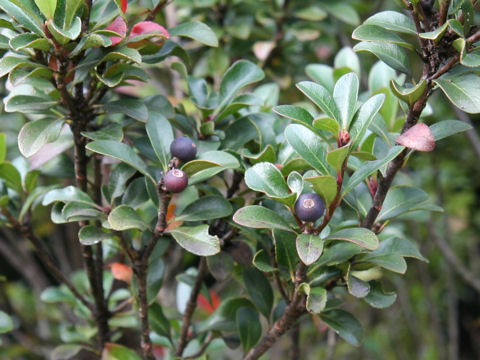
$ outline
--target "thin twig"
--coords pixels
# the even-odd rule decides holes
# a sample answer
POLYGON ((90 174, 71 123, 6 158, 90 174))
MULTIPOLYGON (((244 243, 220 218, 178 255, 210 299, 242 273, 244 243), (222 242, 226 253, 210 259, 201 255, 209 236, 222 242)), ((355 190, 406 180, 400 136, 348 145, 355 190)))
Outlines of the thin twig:
POLYGON ((169 0, 160 0, 158 4, 150 11, 148 17, 147 15, 146 21, 153 21, 156 15, 161 9, 168 4, 169 0))
POLYGON ((203 257, 201 257, 195 282, 190 294, 183 317, 182 322, 182 326, 175 355, 181 357, 185 348, 188 343, 188 331, 190 327, 192 317, 197 305, 197 298, 200 292, 203 281, 207 273, 207 268, 206 259, 203 257))

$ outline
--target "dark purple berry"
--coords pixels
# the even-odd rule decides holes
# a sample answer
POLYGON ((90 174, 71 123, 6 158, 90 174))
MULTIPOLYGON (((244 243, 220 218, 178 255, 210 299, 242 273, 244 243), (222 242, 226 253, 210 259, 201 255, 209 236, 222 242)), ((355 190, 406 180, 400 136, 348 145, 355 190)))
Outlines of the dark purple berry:
POLYGON ((185 162, 195 159, 197 151, 196 144, 188 137, 184 136, 177 138, 171 143, 170 148, 171 155, 185 162))
POLYGON ((299 219, 306 222, 313 222, 320 218, 323 214, 325 210, 325 205, 323 200, 318 194, 314 193, 307 193, 299 196, 299 197, 295 204, 295 212, 299 219))
POLYGON ((179 169, 174 169, 168 171, 163 178, 165 187, 167 191, 174 193, 178 193, 183 191, 187 187, 188 183, 188 178, 187 174, 183 171, 179 169))

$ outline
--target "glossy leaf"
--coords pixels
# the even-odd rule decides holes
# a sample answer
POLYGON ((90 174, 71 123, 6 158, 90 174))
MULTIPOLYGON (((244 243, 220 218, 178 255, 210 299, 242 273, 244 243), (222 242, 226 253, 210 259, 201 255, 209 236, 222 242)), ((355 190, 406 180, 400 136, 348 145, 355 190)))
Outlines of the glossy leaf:
POLYGON ((309 234, 300 234, 296 240, 296 246, 297 252, 301 260, 304 264, 308 266, 312 264, 319 259, 323 251, 323 247, 324 243, 322 239, 318 236, 313 235, 309 234))
POLYGON ((471 125, 468 124, 462 121, 454 120, 444 120, 431 125, 430 128, 434 137, 435 141, 445 138, 452 135, 466 131, 472 129, 471 125))
POLYGON ((175 221, 183 220, 186 221, 204 221, 209 220, 216 219, 228 216, 234 211, 230 203, 223 197, 218 196, 214 195, 209 196, 205 196, 191 203, 184 208, 180 215, 175 218, 175 221))
POLYGON ((327 236, 324 240, 337 240, 348 241, 356 244, 366 249, 371 250, 376 250, 379 246, 379 242, 377 236, 371 230, 363 228, 346 228, 334 233, 327 236))
POLYGON ((382 42, 393 43, 413 50, 413 45, 409 43, 402 38, 394 32, 390 31, 386 31, 381 26, 375 25, 364 24, 356 28, 352 34, 352 38, 361 41, 369 41, 382 42))
POLYGON ((358 52, 369 52, 373 54, 388 65, 394 69, 405 73, 409 74, 411 70, 407 54, 404 49, 399 46, 395 44, 389 43, 366 42, 362 42, 354 46, 354 50, 358 52))
POLYGON ((13 2, 10 0, 0 0, 0 8, 12 18, 16 20, 17 23, 31 31, 41 36, 44 36, 42 25, 39 20, 27 13, 13 2))
POLYGON ((118 142, 109 140, 103 140, 101 141, 94 141, 87 144, 86 148, 91 151, 97 153, 115 158, 129 165, 141 173, 146 176, 154 183, 157 183, 153 178, 147 171, 146 166, 142 159, 137 155, 131 147, 123 143, 118 142))
POLYGON ((341 147, 329 152, 328 153, 326 157, 327 162, 335 168, 338 174, 340 172, 343 164, 350 150, 350 145, 348 144, 342 147, 341 147))
POLYGON ((56 8, 57 4, 57 0, 35 0, 35 3, 39 9, 47 19, 52 19, 55 13, 56 8))
POLYGON ((394 293, 385 293, 382 288, 381 283, 376 281, 374 282, 370 282, 371 286, 371 289, 368 295, 364 299, 371 307, 382 309, 387 308, 392 305, 395 301, 398 296, 394 293))
POLYGON ((165 336, 169 339, 171 329, 169 321, 164 314, 162 307, 159 303, 154 303, 148 308, 148 313, 150 325, 153 331, 155 331, 158 335, 165 336))
POLYGON ((142 219, 134 209, 127 205, 120 205, 112 210, 108 216, 108 222, 113 229, 118 231, 122 231, 132 229, 137 229, 143 231, 147 230, 148 226, 142 219))
POLYGON ((478 86, 479 79, 480 79, 478 74, 474 72, 459 73, 461 74, 452 73, 448 73, 433 81, 441 88, 441 89, 451 102, 456 106, 465 112, 470 113, 480 113, 480 90, 478 86))
POLYGON ((269 282, 263 273, 253 267, 250 267, 244 271, 243 276, 243 280, 247 289, 249 295, 253 303, 264 316, 269 319, 273 304, 273 292, 269 282))
POLYGON ((308 291, 307 298, 306 307, 309 312, 314 314, 318 314, 322 312, 325 308, 327 303, 327 293, 326 289, 319 287, 313 287, 308 291))
POLYGON ((350 132, 352 148, 355 150, 362 140, 365 135, 367 130, 370 126, 373 121, 375 116, 381 108, 384 103, 385 98, 385 94, 378 94, 373 96, 364 103, 359 110, 353 123, 350 132))
POLYGON ((329 171, 326 162, 325 146, 321 138, 310 130, 303 126, 302 125, 292 124, 285 129, 285 136, 290 145, 294 148, 297 153, 301 156, 317 170, 324 175, 329 174, 329 171))
POLYGON ((168 29, 171 36, 181 36, 193 39, 208 46, 217 47, 218 45, 218 40, 215 34, 209 26, 201 22, 197 21, 190 21, 192 22, 183 23, 173 28, 168 29))
POLYGON ((425 201, 428 199, 428 195, 422 190, 418 188, 406 186, 400 186, 389 189, 381 210, 376 220, 376 222, 388 220, 398 216, 404 213, 425 201))
POLYGON ((338 109, 334 99, 330 92, 323 86, 309 81, 304 81, 297 84, 297 88, 301 91, 314 103, 326 114, 330 117, 336 120, 340 123, 341 118, 340 113, 338 109))
POLYGON ((364 298, 368 295, 370 291, 370 287, 369 283, 358 278, 353 275, 352 276, 351 267, 348 272, 347 281, 347 288, 349 293, 354 296, 358 298, 364 298))
POLYGON ((422 96, 426 87, 426 80, 424 79, 414 86, 408 88, 400 85, 396 83, 396 81, 392 79, 390 82, 390 88, 395 95, 402 100, 408 103, 406 104, 412 105, 422 96))
POLYGON ((209 225, 200 225, 195 227, 180 227, 170 231, 170 232, 180 246, 181 246, 186 250, 198 256, 209 256, 217 254, 220 250, 220 244, 217 236, 211 236, 208 231, 209 225))
POLYGON ((149 114, 146 105, 142 102, 137 100, 127 99, 123 99, 119 101, 110 102, 104 105, 104 109, 109 113, 119 113, 124 114, 142 122, 147 122, 149 118, 149 114))
POLYGON ((321 313, 320 318, 331 328, 337 332, 340 337, 341 337, 349 343, 355 346, 359 346, 362 340, 363 336, 363 330, 361 325, 355 317, 349 313, 343 310, 332 310, 330 311, 321 313))
POLYGON ((238 333, 243 347, 244 351, 246 351, 254 347, 260 338, 262 333, 262 328, 261 324, 259 320, 259 316, 258 312, 254 309, 250 307, 240 307, 236 313, 236 321, 238 333))
POLYGON ((68 186, 61 189, 55 189, 48 192, 44 197, 42 203, 43 207, 49 205, 55 202, 62 202, 66 203, 71 202, 76 202, 81 203, 92 206, 96 206, 93 200, 85 193, 76 187, 72 186, 68 186))
POLYGON ((390 149, 388 153, 383 159, 372 161, 368 161, 363 164, 358 168, 350 178, 344 187, 341 193, 345 194, 350 191, 366 178, 375 172, 383 166, 392 160, 397 156, 404 150, 404 146, 395 146, 390 149))
POLYGON ((351 121, 355 113, 356 109, 357 100, 358 96, 359 84, 358 76, 353 72, 347 74, 342 76, 336 83, 334 88, 333 97, 340 115, 340 122, 342 129, 348 129, 351 121))
POLYGON ((47 143, 55 141, 59 136, 63 125, 63 121, 55 119, 40 119, 40 120, 29 122, 24 125, 18 135, 18 146, 21 153, 26 157, 30 157, 37 152, 47 143))
POLYGON ((306 126, 312 129, 314 117, 305 109, 301 107, 297 106, 289 105, 280 105, 273 108, 273 111, 278 114, 291 120, 306 126))
POLYGON ((170 145, 174 139, 173 132, 172 128, 169 121, 161 114, 157 112, 151 111, 149 114, 149 119, 146 125, 146 130, 152 146, 158 158, 164 169, 164 171, 167 170, 169 159, 170 161, 170 145))
POLYGON ((269 229, 276 229, 288 231, 293 231, 289 226, 287 222, 279 215, 275 212, 265 207, 260 206, 256 205, 252 205, 240 209, 235 213, 233 217, 233 221, 240 225, 252 228, 269 229))
POLYGON ((78 234, 80 243, 84 245, 93 245, 107 239, 111 239, 112 235, 105 232, 95 226, 91 225, 88 225, 81 228, 78 234))
POLYGON ((0 179, 4 182, 6 186, 14 190, 19 193, 23 193, 21 176, 18 170, 9 162, 0 163, 0 179))
POLYGON ((415 35, 417 33, 415 25, 413 21, 410 17, 403 14, 399 12, 391 11, 384 11, 375 14, 364 21, 364 24, 375 25, 383 28, 384 29, 402 33, 415 35))

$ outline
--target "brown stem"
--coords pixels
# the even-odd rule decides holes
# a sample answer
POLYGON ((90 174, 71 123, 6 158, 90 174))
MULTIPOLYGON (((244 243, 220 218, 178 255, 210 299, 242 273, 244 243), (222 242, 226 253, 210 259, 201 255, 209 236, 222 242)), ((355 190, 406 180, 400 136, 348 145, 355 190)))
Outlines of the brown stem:
POLYGON ((134 264, 134 271, 138 281, 138 296, 139 314, 141 322, 141 345, 143 356, 145 360, 154 360, 155 358, 152 351, 153 347, 150 337, 150 332, 148 314, 147 284, 147 277, 148 263, 144 261, 139 261, 134 264))
POLYGON ((287 331, 294 325, 298 318, 306 312, 305 303, 305 296, 300 288, 300 284, 305 280, 306 276, 305 272, 306 270, 306 266, 300 262, 295 275, 295 292, 291 301, 282 315, 267 332, 267 333, 257 345, 248 352, 244 359, 245 360, 253 360, 257 359, 261 356, 287 331))
POLYGON ((206 259, 203 257, 201 257, 199 265, 196 279, 190 295, 182 321, 182 326, 179 339, 178 344, 175 355, 181 357, 185 348, 188 343, 188 331, 190 327, 192 317, 197 305, 197 297, 200 292, 203 281, 207 273, 207 268, 206 259))
POLYGON ((167 5, 169 0, 160 0, 158 4, 152 9, 146 19, 146 21, 153 21, 156 15, 163 7, 167 5))
POLYGON ((290 335, 292 343, 292 346, 290 350, 290 359, 300 359, 301 350, 300 345, 300 323, 296 323, 293 327, 290 335))

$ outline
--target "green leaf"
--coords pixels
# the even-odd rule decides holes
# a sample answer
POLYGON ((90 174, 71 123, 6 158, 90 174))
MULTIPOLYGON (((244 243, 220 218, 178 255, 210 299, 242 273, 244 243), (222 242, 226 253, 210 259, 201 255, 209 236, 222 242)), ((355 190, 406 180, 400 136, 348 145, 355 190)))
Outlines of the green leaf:
POLYGON ((24 95, 13 95, 15 96, 5 98, 5 111, 8 112, 36 113, 49 110, 53 107, 57 105, 57 101, 53 101, 52 99, 38 96, 24 95))
POLYGON ((355 45, 353 49, 358 52, 369 52, 373 54, 388 65, 394 69, 405 73, 410 74, 410 66, 408 56, 405 50, 396 44, 388 43, 364 42, 360 42, 359 44, 355 45))
POLYGON ((308 266, 312 264, 319 259, 323 251, 324 241, 318 236, 307 234, 300 234, 296 240, 296 246, 297 252, 301 260, 304 264, 308 266))
POLYGON ((0 163, 4 161, 6 157, 7 151, 7 147, 5 139, 5 133, 0 133, 0 163))
POLYGON ((189 204, 181 213, 175 220, 194 221, 204 221, 209 220, 216 219, 228 216, 234 211, 229 201, 224 198, 220 196, 211 195, 209 196, 205 196, 189 204))
POLYGON ((87 246, 96 244, 104 240, 112 239, 112 235, 107 233, 93 225, 88 225, 81 228, 78 234, 80 243, 87 246))
POLYGON ((148 229, 148 226, 142 219, 134 209, 127 205, 120 205, 113 209, 108 216, 108 222, 112 229, 119 231, 122 231, 130 229, 138 229, 144 231, 148 229))
POLYGON ((329 152, 328 153, 326 157, 327 162, 331 165, 336 169, 337 173, 340 173, 343 164, 350 150, 350 145, 348 144, 342 147, 341 147, 329 152))
POLYGON ((51 46, 47 39, 42 38, 35 34, 29 33, 26 33, 15 36, 9 42, 10 47, 16 51, 19 51, 26 48, 30 48, 37 49, 45 51, 49 50, 51 46))
POLYGON ((112 123, 98 130, 94 131, 88 131, 81 132, 82 136, 86 137, 92 140, 112 140, 117 142, 121 142, 123 138, 123 133, 122 126, 116 123, 112 123))
POLYGON ((87 144, 86 148, 91 151, 97 153, 115 158, 129 165, 147 177, 155 184, 156 182, 153 178, 147 171, 146 165, 140 157, 134 151, 131 147, 123 143, 118 142, 109 140, 102 140, 98 141, 94 141, 87 144))
POLYGON ((452 120, 444 120, 431 125, 430 128, 433 134, 435 141, 437 141, 452 135, 466 131, 472 129, 472 126, 462 121, 452 120))
POLYGON ((371 307, 382 309, 387 308, 393 304, 398 296, 394 292, 390 293, 385 293, 382 288, 380 282, 374 281, 370 282, 371 286, 371 289, 368 295, 364 299, 371 307))
POLYGON ((424 202, 428 199, 428 194, 419 188, 406 186, 397 186, 399 187, 394 187, 389 190, 385 199, 381 210, 375 222, 379 222, 391 219, 400 215, 420 204, 424 202))
POLYGON ((100 63, 107 61, 123 60, 127 61, 131 61, 138 64, 141 64, 142 60, 141 54, 135 49, 127 47, 124 47, 120 48, 115 48, 115 50, 111 51, 101 59, 100 63))
POLYGON ((256 205, 251 205, 237 210, 233 217, 233 221, 240 225, 252 228, 269 229, 276 229, 288 231, 293 231, 289 226, 287 222, 279 215, 275 212, 265 207, 260 206, 256 205))
POLYGON ((263 79, 265 75, 263 71, 258 66, 251 62, 246 60, 239 60, 232 65, 225 73, 220 85, 219 94, 220 102, 214 115, 218 114, 225 106, 229 104, 239 90, 248 85, 259 81, 263 79))
POLYGON ((377 25, 361 25, 356 28, 352 34, 352 38, 356 40, 363 41, 385 42, 389 43, 393 43, 404 47, 409 49, 413 49, 413 45, 409 43, 395 33, 390 31, 385 31, 385 29, 377 25))
POLYGON ((436 42, 440 40, 443 36, 448 27, 449 23, 445 22, 444 24, 433 31, 421 33, 418 36, 421 38, 435 41, 436 42))
POLYGON ((375 14, 364 21, 364 24, 375 25, 383 28, 387 30, 391 30, 397 32, 416 35, 417 33, 415 25, 413 21, 410 17, 398 12, 392 11, 384 11, 375 14))
POLYGON ((62 189, 55 189, 48 192, 43 198, 42 205, 45 206, 52 204, 54 202, 61 202, 65 203, 72 202, 76 202, 81 203, 92 206, 96 206, 92 199, 85 193, 76 187, 72 186, 68 186, 62 189))
POLYGON ((373 161, 368 161, 363 164, 355 171, 346 184, 343 189, 343 195, 347 193, 353 189, 366 178, 375 172, 383 166, 392 160, 397 156, 404 150, 404 146, 393 146, 389 151, 386 156, 382 159, 373 161))
POLYGON ((335 240, 348 241, 356 244, 366 249, 371 250, 376 250, 379 246, 379 242, 377 236, 371 230, 364 228, 345 228, 328 236, 324 239, 325 241, 330 240, 335 240))
POLYGON ((237 169, 240 165, 236 157, 224 151, 208 151, 199 155, 198 155, 196 160, 193 160, 185 164, 181 169, 186 172, 189 177, 189 184, 192 185, 196 183, 201 182, 217 174, 218 173, 227 169, 237 169))
POLYGON ((309 312, 314 314, 318 314, 322 312, 325 308, 327 303, 327 293, 326 289, 319 287, 313 287, 308 291, 307 298, 306 307, 309 312))
POLYGON ((352 149, 356 149, 360 144, 367 130, 373 121, 375 116, 381 108, 384 102, 385 98, 385 94, 378 94, 373 96, 364 103, 359 110, 350 130, 350 135, 351 139, 352 149))
POLYGON ((309 64, 306 68, 306 73, 308 76, 310 78, 321 85, 325 88, 331 93, 333 92, 334 84, 333 70, 330 66, 323 64, 309 64))
POLYGON ((260 338, 262 333, 262 328, 261 324, 259 320, 259 316, 258 312, 254 309, 250 307, 240 307, 236 313, 236 321, 238 332, 242 346, 245 352, 254 347, 260 338))
POLYGON ((294 282, 294 275, 299 259, 296 249, 296 240, 297 234, 280 230, 273 230, 273 236, 275 248, 275 257, 280 269, 285 268, 290 273, 290 277, 294 282))
POLYGON ((273 292, 269 282, 263 273, 253 267, 249 267, 244 271, 243 276, 243 280, 251 299, 254 304, 263 315, 269 320, 273 304, 273 292))
POLYGON ((48 21, 48 19, 52 19, 55 13, 56 8, 57 4, 57 0, 34 0, 36 5, 46 18, 48 21))
POLYGON ((315 129, 324 130, 331 132, 335 137, 338 137, 340 127, 337 121, 328 117, 318 117, 320 118, 316 118, 313 122, 313 126, 315 129))
POLYGON ((180 246, 192 253, 199 256, 209 256, 217 254, 220 250, 220 245, 218 237, 209 235, 208 231, 209 225, 200 225, 195 227, 180 227, 174 230, 170 230, 170 232, 180 246))
POLYGON ((140 356, 138 355, 132 350, 126 347, 117 344, 111 343, 106 343, 104 348, 102 354, 101 360, 142 360, 140 356))
POLYGON ((285 137, 289 143, 299 155, 303 157, 310 165, 321 173, 326 175, 330 173, 327 166, 325 157, 326 155, 325 144, 321 138, 313 132, 302 125, 292 124, 285 129, 285 137))
POLYGON ((4 182, 6 186, 14 190, 18 193, 21 194, 23 191, 21 176, 18 170, 9 162, 0 163, 0 179, 4 182))
POLYGON ((21 153, 26 157, 30 157, 36 153, 46 144, 54 141, 59 137, 63 124, 63 120, 51 119, 43 119, 26 123, 22 128, 18 136, 18 146, 21 153))
POLYGON ((359 24, 360 20, 358 13, 355 10, 350 4, 333 0, 324 0, 317 5, 323 8, 333 16, 346 23, 355 26, 359 24))
POLYGON ((356 106, 358 97, 359 81, 357 76, 354 72, 350 72, 350 73, 343 75, 336 83, 334 88, 333 97, 340 115, 340 122, 342 129, 347 130, 354 115, 356 110, 356 106))
POLYGON ((192 22, 183 23, 175 27, 168 30, 171 36, 181 36, 193 39, 205 45, 214 47, 218 47, 218 40, 215 34, 211 28, 205 24, 201 22, 195 21, 190 21, 192 22))
POLYGON ((67 360, 72 359, 83 349, 83 345, 73 344, 66 344, 58 346, 51 353, 52 360, 67 360))
POLYGON ((406 263, 403 257, 411 257, 423 261, 427 261, 421 254, 415 246, 415 245, 406 240, 393 237, 382 241, 378 249, 370 253, 360 255, 357 260, 360 262, 368 262, 376 264, 391 271, 403 274, 406 271, 407 267, 406 263))
POLYGON ((311 183, 313 190, 317 193, 322 196, 325 201, 328 207, 334 199, 337 193, 337 183, 336 179, 332 176, 327 176, 308 177, 304 179, 311 183))
POLYGON ((301 107, 297 106, 289 105, 280 105, 273 108, 273 111, 278 114, 291 120, 301 124, 313 130, 313 123, 314 119, 312 115, 305 109, 301 107))
POLYGON ((13 330, 14 326, 13 322, 10 316, 6 313, 2 311, 0 311, 0 333, 5 333, 10 331, 13 330))
POLYGON ((303 81, 296 85, 299 90, 303 93, 316 105, 326 114, 330 117, 336 120, 340 123, 341 121, 341 116, 334 99, 330 92, 323 86, 309 81, 303 81))
POLYGON ((173 131, 169 121, 161 114, 157 112, 151 111, 149 114, 149 119, 146 125, 146 130, 152 146, 154 150, 157 157, 162 165, 165 172, 166 172, 170 158, 170 144, 174 141, 173 131))
POLYGON ((347 279, 347 288, 349 293, 354 296, 358 298, 364 298, 368 295, 370 291, 370 287, 369 283, 358 278, 352 275, 351 267, 349 267, 349 269, 347 279))
POLYGON ((245 174, 245 182, 248 187, 253 190, 263 192, 268 196, 285 204, 291 206, 295 202, 296 198, 295 194, 290 193, 289 188, 280 170, 274 165, 270 163, 264 162, 263 163, 259 163, 248 169, 245 174))
POLYGON ((149 319, 150 325, 153 331, 155 331, 158 335, 163 336, 170 338, 171 332, 170 322, 166 317, 163 312, 162 306, 155 302, 149 307, 148 312, 149 319))
POLYGON ((21 26, 41 36, 45 36, 42 28, 42 24, 37 19, 33 17, 11 1, 12 0, 0 0, 0 8, 12 18, 21 26))
POLYGON ((89 220, 98 219, 103 213, 96 209, 92 205, 88 204, 89 205, 82 203, 72 202, 65 204, 62 210, 62 216, 66 222, 81 221, 89 220))
POLYGON ((279 270, 271 265, 270 264, 270 259, 266 251, 264 250, 260 250, 255 254, 253 258, 252 263, 255 267, 261 271, 266 272, 271 272, 279 270))
POLYGON ((242 154, 245 158, 249 159, 249 161, 253 164, 255 164, 263 162, 275 162, 276 158, 276 153, 272 145, 268 144, 261 152, 257 154, 253 154, 246 148, 243 149, 242 154))
POLYGON ((52 34, 56 41, 63 45, 64 45, 72 41, 77 39, 81 32, 82 23, 81 18, 77 16, 73 21, 69 29, 65 29, 59 28, 55 23, 55 22, 51 20, 47 22, 47 26, 51 34, 52 34))
POLYGON ((458 74, 451 72, 444 75, 437 79, 433 80, 441 89, 452 103, 463 111, 469 113, 480 113, 480 89, 478 85, 480 79, 478 74, 475 72, 466 72, 458 74))
POLYGON ((417 85, 410 87, 405 87, 400 85, 396 83, 396 81, 392 79, 390 82, 390 88, 395 95, 402 100, 404 100, 407 104, 412 105, 422 96, 425 90, 426 86, 426 80, 422 79, 417 85))
POLYGON ((142 101, 131 99, 122 99, 114 102, 110 102, 104 105, 104 110, 108 113, 119 113, 124 114, 137 120, 143 122, 147 122, 149 118, 149 114, 148 110, 146 106, 142 101))
POLYGON ((333 310, 321 313, 320 317, 328 326, 334 330, 345 340, 349 343, 355 346, 359 346, 362 340, 363 336, 363 330, 361 325, 355 317, 349 313, 343 310, 333 310))
POLYGON ((291 192, 295 194, 296 194, 295 199, 303 192, 304 185, 304 181, 302 175, 296 171, 292 171, 288 176, 287 181, 288 186, 291 192))

